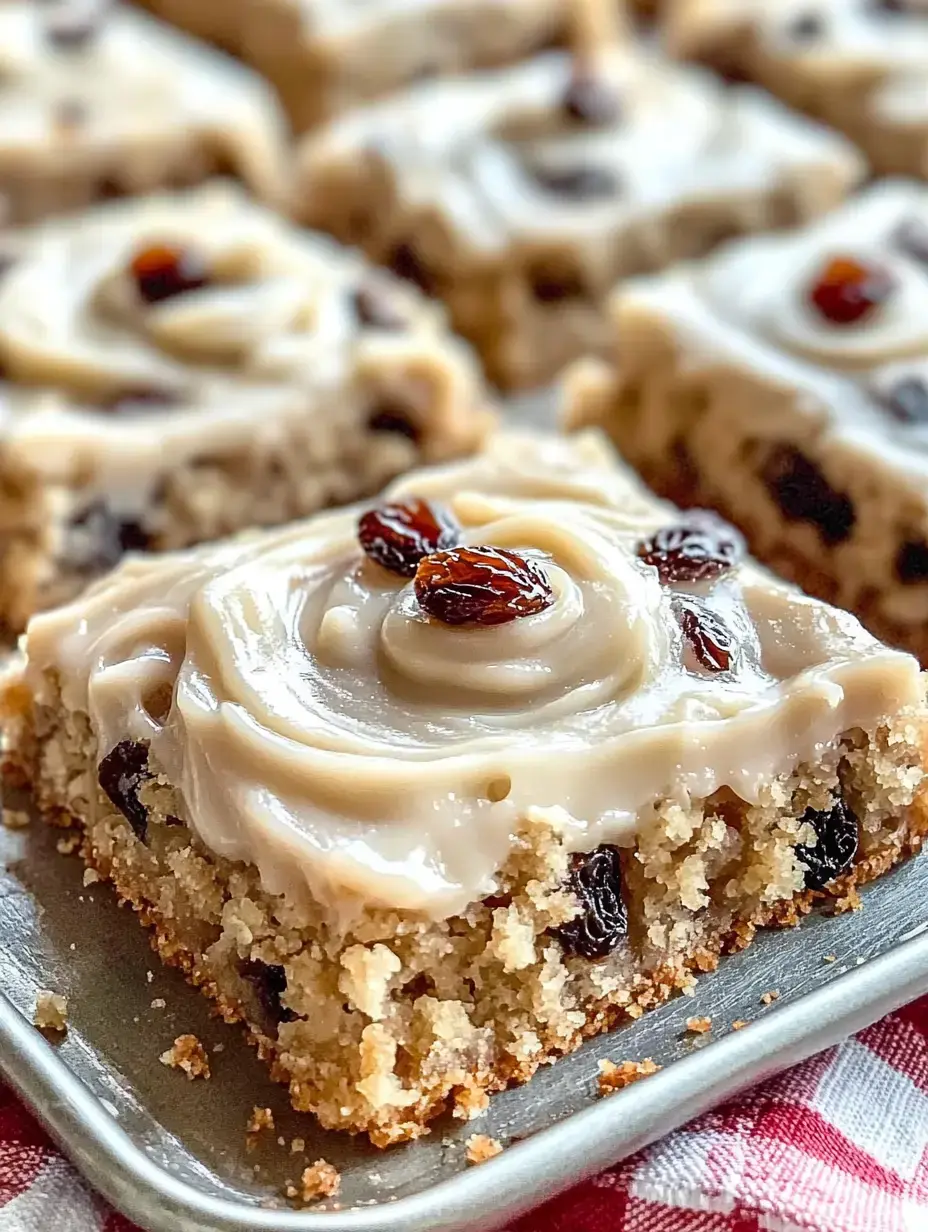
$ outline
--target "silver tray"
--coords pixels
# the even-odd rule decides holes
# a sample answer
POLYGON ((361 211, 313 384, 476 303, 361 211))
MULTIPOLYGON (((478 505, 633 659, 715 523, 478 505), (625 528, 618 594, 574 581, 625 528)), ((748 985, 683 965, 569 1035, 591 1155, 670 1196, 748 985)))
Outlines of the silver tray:
POLYGON ((316 1232, 473 1232, 500 1227, 513 1216, 655 1139, 740 1089, 812 1054, 928 990, 928 860, 915 860, 864 891, 864 911, 840 917, 812 916, 796 931, 772 932, 701 980, 695 998, 681 998, 540 1072, 530 1085, 496 1096, 487 1115, 465 1126, 447 1119, 421 1142, 383 1152, 340 1134, 326 1133, 288 1108, 285 1090, 273 1085, 237 1029, 211 1019, 206 1001, 156 961, 140 928, 104 885, 83 888, 81 862, 55 852, 59 833, 36 823, 26 831, 0 833, 0 1068, 89 1180, 130 1218, 153 1232, 242 1232, 246 1229, 316 1232), (281 1196, 284 1183, 321 1155, 342 1171, 341 1207, 290 1210, 281 1196), (189 1082, 157 1061, 177 1033, 196 1033, 211 1051, 212 1081, 189 1082), (597 1060, 656 1059, 663 1071, 607 1099, 596 1098, 597 1060), (51 1044, 29 1024, 39 987, 66 994, 70 1001, 70 1028, 61 1043, 51 1044), (473 1131, 491 1134, 510 1144, 501 1156, 478 1168, 466 1168, 463 1143, 473 1131), (245 1120, 255 1104, 273 1107, 278 1128, 252 1154, 245 1150, 245 1120), (711 1016, 715 1028, 709 1037, 687 1037, 684 1020, 695 1013, 711 1016), (306 1139, 305 1156, 289 1152, 294 1135, 306 1139), (759 1000, 771 988, 781 995, 768 1009, 759 1000), (739 1017, 753 1022, 736 1033, 729 1026, 739 1017))

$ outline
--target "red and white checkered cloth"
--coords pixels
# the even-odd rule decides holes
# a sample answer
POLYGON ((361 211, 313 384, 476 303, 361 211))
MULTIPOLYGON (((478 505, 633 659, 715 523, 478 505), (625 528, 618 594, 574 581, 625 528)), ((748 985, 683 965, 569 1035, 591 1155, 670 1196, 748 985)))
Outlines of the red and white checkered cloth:
MULTIPOLYGON (((704 1116, 655 1145, 511 1225, 509 1232, 928 1232, 928 1001, 927 997, 791 1071, 704 1116)), ((0 1089, 0 1232, 132 1232, 131 1226, 92 1196, 13 1097, 0 1089)))

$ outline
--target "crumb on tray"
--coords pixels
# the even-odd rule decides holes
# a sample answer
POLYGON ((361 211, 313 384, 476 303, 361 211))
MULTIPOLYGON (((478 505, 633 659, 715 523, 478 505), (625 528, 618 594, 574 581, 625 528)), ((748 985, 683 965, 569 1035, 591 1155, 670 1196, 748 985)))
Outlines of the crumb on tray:
POLYGON ((738 1031, 749 1025, 749 1021, 742 1019, 738 1019, 733 1021, 731 1025, 733 1030, 738 1031))
POLYGON ((473 1134, 465 1142, 466 1152, 466 1159, 468 1163, 474 1165, 483 1163, 500 1154, 504 1149, 502 1143, 497 1139, 484 1134, 473 1134))
POLYGON ((768 1006, 779 999, 780 995, 779 991, 774 989, 766 992, 760 998, 761 1003, 768 1006))
POLYGON ((704 1034, 710 1031, 712 1026, 712 1021, 710 1017, 706 1016, 695 1016, 687 1019, 685 1025, 688 1032, 695 1034, 704 1034))
POLYGON ((31 819, 29 814, 26 810, 4 807, 0 816, 2 819, 2 823, 5 828, 13 831, 25 829, 30 825, 31 819))
POLYGON ((292 1153, 296 1154, 305 1152, 305 1140, 300 1137, 293 1137, 290 1148, 292 1153))
POLYGON ((264 1130, 273 1131, 275 1127, 273 1112, 270 1107, 260 1107, 255 1105, 248 1119, 246 1130, 247 1134, 257 1134, 264 1130))
POLYGON ((85 888, 97 883, 101 880, 100 874, 93 867, 89 867, 84 870, 83 879, 83 885, 85 888))
POLYGON ((332 1197, 339 1193, 341 1179, 338 1170, 324 1159, 318 1159, 303 1171, 299 1189, 289 1183, 286 1188, 286 1197, 293 1199, 299 1199, 306 1204, 323 1198, 332 1197))
POLYGON ((640 1062, 632 1061, 624 1061, 617 1064, 608 1059, 600 1061, 598 1082, 600 1095, 605 1096, 620 1090, 643 1078, 652 1075, 662 1069, 650 1057, 640 1062))
POLYGON ((172 1047, 160 1056, 161 1063, 169 1067, 182 1070, 190 1080, 198 1078, 209 1079, 210 1075, 209 1061, 203 1045, 194 1034, 182 1034, 176 1038, 172 1047))
POLYGON ((41 1030, 62 1031, 67 1030, 68 1002, 66 997, 48 990, 40 990, 37 995, 36 1004, 33 1020, 35 1026, 41 1030))
POLYGON ((57 840, 56 849, 60 854, 67 855, 73 854, 81 844, 82 836, 80 831, 71 831, 57 840))

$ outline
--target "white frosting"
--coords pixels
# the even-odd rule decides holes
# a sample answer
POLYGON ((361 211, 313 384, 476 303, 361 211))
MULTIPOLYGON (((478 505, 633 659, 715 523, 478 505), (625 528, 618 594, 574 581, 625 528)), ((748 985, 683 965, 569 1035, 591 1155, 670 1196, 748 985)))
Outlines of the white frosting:
POLYGON ((698 665, 673 614, 674 593, 636 555, 641 540, 680 515, 645 494, 595 438, 565 441, 504 435, 476 460, 404 477, 389 493, 441 500, 463 529, 463 542, 509 548, 537 559, 556 597, 544 612, 495 627, 447 627, 422 613, 410 583, 365 560, 356 541, 357 509, 322 515, 296 526, 174 556, 130 561, 68 608, 34 618, 25 641, 30 674, 59 671, 66 705, 89 711, 101 758, 120 740, 149 740, 157 761, 183 791, 191 824, 214 852, 255 863, 269 891, 312 895, 340 914, 373 902, 444 916, 489 893, 513 843, 514 822, 534 806, 563 809, 568 845, 586 851, 605 841, 627 842, 664 798, 704 797, 726 784, 748 801, 802 759, 814 759, 846 729, 869 728, 921 699, 915 659, 880 646, 848 615, 818 604, 745 563, 717 581, 690 586, 734 634, 732 670, 715 674, 698 665), (152 701, 168 684, 174 701, 167 719, 152 701))

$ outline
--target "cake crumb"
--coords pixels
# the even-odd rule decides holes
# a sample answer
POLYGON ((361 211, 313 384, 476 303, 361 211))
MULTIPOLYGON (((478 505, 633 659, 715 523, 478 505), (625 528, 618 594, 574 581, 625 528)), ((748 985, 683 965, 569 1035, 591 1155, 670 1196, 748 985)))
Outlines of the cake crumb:
POLYGON ((154 978, 154 974, 152 970, 146 970, 146 979, 149 984, 153 982, 154 978))
POLYGON ((187 1074, 188 1079, 193 1080, 197 1078, 210 1079, 209 1061, 203 1045, 195 1035, 187 1033, 177 1037, 172 1047, 160 1056, 161 1063, 171 1068, 179 1069, 187 1074))
POLYGON ((833 954, 828 954, 824 956, 823 962, 828 963, 832 963, 837 960, 837 956, 833 954))
POLYGON ((766 991, 760 998, 761 1003, 768 1006, 780 998, 780 994, 777 989, 766 991))
POLYGON ((89 867, 84 870, 83 879, 83 884, 85 888, 100 881, 101 879, 99 873, 93 868, 89 867))
POLYGON ((652 1075, 662 1069, 650 1057, 640 1062, 628 1061, 617 1063, 607 1060, 600 1060, 598 1082, 600 1096, 606 1096, 622 1089, 641 1079, 652 1075))
POLYGON ((473 1120, 486 1112, 489 1106, 489 1096, 484 1088, 466 1087, 457 1095, 452 1115, 457 1119, 464 1120, 473 1120))
POLYGON ((504 1149, 502 1143, 497 1139, 484 1134, 473 1134, 465 1142, 467 1163, 474 1165, 481 1164, 500 1154, 504 1149))
POLYGON ((77 831, 68 834, 58 839, 56 845, 56 849, 60 854, 67 855, 73 854, 78 848, 81 842, 81 833, 77 831))
POLYGON ((247 1123, 247 1134, 257 1134, 264 1130, 273 1131, 275 1127, 273 1112, 270 1107, 260 1107, 254 1106, 247 1123))
POLYGON ((712 1022, 711 1018, 707 1016, 696 1016, 687 1019, 685 1025, 687 1031, 695 1034, 704 1034, 711 1030, 712 1022))
POLYGON ((305 1142, 303 1138, 299 1137, 294 1137, 291 1142, 291 1153, 297 1154, 305 1152, 305 1142))
POLYGON ((739 1019, 733 1021, 731 1025, 733 1030, 737 1031, 742 1029, 749 1024, 748 1020, 739 1019))
POLYGON ((37 995, 36 1004, 33 1020, 35 1026, 41 1030, 61 1032, 67 1030, 68 1002, 66 997, 48 990, 40 990, 37 995))
POLYGON ((6 829, 14 831, 28 828, 31 823, 31 819, 29 814, 26 810, 7 808, 2 809, 0 816, 3 825, 6 829))
POLYGON ((643 1015, 645 1011, 641 1005, 635 1004, 631 1004, 626 1007, 626 1014, 634 1020, 640 1019, 643 1015))
POLYGON ((164 998, 158 997, 151 1000, 151 1009, 162 1009, 166 1007, 166 1002, 164 998))
POLYGON ((299 1190, 289 1182, 286 1188, 286 1197, 308 1203, 323 1198, 336 1196, 340 1188, 340 1174, 335 1167, 323 1159, 319 1159, 303 1171, 299 1190))

